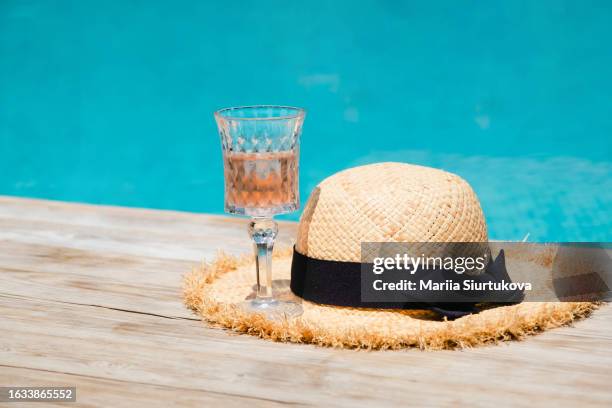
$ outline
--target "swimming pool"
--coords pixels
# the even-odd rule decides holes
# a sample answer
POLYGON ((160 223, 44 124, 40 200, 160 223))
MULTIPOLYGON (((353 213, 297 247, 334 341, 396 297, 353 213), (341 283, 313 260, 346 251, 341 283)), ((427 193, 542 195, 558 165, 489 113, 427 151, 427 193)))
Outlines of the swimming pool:
POLYGON ((220 107, 264 103, 303 106, 308 110, 301 147, 301 192, 303 200, 320 180, 338 170, 360 164, 389 160, 425 164, 454 172, 469 180, 482 201, 492 238, 543 241, 612 241, 612 111, 612 76, 608 73, 612 62, 612 6, 607 2, 519 1, 493 5, 489 2, 422 4, 394 1, 333 1, 289 2, 109 1, 101 4, 91 1, 1 1, 0 6, 0 194, 86 202, 218 213, 223 212, 223 182, 221 152, 212 112, 220 107))

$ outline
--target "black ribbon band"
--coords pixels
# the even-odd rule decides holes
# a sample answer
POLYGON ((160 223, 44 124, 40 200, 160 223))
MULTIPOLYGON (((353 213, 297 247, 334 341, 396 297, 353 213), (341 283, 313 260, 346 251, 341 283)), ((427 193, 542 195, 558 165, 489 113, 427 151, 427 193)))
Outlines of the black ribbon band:
MULTIPOLYGON (((290 286, 293 293, 306 300, 321 304, 350 307, 386 309, 426 309, 435 311, 450 319, 456 318, 479 311, 475 306, 477 302, 443 302, 439 303, 421 302, 363 302, 361 294, 361 263, 314 259, 301 254, 294 247, 291 271, 291 281, 290 286)), ((503 249, 494 262, 490 262, 484 274, 480 275, 476 279, 483 282, 491 281, 498 282, 503 280, 510 281, 505 266, 505 257, 503 249)), ((520 302, 523 297, 523 293, 519 291, 504 294, 505 301, 513 303, 520 302)), ((440 271, 436 271, 431 275, 436 279, 442 281, 448 277, 447 273, 440 271)))

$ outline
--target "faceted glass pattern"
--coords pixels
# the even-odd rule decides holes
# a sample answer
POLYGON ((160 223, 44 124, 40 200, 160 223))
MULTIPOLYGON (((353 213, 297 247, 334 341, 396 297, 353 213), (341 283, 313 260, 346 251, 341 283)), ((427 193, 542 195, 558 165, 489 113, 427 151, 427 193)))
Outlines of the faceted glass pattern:
POLYGON ((230 213, 254 216, 267 216, 294 211, 299 208, 299 139, 304 118, 304 111, 298 108, 271 106, 255 106, 251 107, 230 108, 219 111, 215 115, 221 138, 223 152, 225 181, 225 210, 230 213))

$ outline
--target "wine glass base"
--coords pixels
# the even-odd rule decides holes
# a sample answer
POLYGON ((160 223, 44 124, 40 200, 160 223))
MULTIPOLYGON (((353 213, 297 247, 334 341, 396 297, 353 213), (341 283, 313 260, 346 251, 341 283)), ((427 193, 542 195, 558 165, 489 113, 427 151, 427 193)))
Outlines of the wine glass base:
POLYGON ((274 299, 264 300, 255 299, 243 302, 239 305, 244 312, 251 313, 262 314, 267 320, 289 320, 301 316, 303 313, 303 309, 300 303, 290 301, 286 301, 274 299))

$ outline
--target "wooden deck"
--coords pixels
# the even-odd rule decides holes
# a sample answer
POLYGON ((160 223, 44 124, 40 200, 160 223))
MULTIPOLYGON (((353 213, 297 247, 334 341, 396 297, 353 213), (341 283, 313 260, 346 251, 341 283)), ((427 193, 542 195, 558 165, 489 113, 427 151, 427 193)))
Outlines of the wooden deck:
MULTIPOLYGON (((214 216, 0 197, 0 386, 77 386, 77 406, 129 407, 136 406, 244 406, 307 405, 376 406, 385 405, 408 406, 612 406, 612 307, 606 306, 571 328, 560 328, 521 342, 455 352, 424 352, 416 350, 393 352, 362 352, 320 348, 306 345, 279 344, 207 327, 182 306, 180 295, 181 276, 195 264, 221 249, 237 253, 251 250, 243 219, 214 216)), ((295 233, 295 224, 281 224, 282 240, 295 233)))

